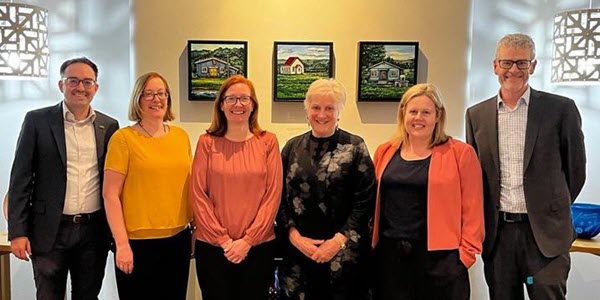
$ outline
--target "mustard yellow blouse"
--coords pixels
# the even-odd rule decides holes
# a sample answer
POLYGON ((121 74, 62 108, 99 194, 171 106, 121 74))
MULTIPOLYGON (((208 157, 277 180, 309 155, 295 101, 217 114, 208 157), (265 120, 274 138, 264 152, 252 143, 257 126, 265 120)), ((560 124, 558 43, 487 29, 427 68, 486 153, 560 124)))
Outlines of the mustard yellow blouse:
POLYGON ((111 170, 125 175, 125 180, 120 200, 121 200, 126 230, 130 239, 146 239, 170 237, 184 229, 191 219, 191 212, 188 201, 188 190, 192 158, 188 134, 181 128, 169 125, 170 130, 165 136, 149 138, 130 127, 126 127, 119 130, 113 135, 109 143, 106 157, 105 170, 111 170))

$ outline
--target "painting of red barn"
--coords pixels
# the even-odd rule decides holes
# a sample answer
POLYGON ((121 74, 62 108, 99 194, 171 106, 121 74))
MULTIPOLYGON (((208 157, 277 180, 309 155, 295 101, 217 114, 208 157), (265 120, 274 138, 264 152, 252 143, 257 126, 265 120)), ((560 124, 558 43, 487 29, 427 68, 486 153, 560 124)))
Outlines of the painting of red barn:
POLYGON ((418 48, 418 42, 359 42, 358 93, 358 101, 399 101, 406 90, 417 83, 418 48))
POLYGON ((274 97, 275 101, 302 101, 310 84, 317 79, 322 78, 332 78, 334 73, 333 54, 333 43, 327 42, 275 42, 274 48, 275 52, 273 65, 274 93, 274 97))

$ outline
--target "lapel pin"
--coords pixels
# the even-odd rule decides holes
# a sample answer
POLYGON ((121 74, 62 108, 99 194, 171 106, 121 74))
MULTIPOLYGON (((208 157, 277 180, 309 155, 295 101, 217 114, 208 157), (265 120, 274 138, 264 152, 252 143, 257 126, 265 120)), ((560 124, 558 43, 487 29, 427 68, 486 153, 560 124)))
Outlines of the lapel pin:
POLYGON ((104 125, 99 125, 100 130, 101 129, 104 129, 105 128, 104 125))

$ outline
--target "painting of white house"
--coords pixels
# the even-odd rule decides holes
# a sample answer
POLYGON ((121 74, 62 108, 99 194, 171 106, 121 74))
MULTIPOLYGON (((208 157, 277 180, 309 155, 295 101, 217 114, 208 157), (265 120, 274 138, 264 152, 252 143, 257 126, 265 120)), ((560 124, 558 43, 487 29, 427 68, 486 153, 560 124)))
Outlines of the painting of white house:
POLYGON ((303 74, 304 72, 304 64, 299 57, 295 56, 290 56, 280 68, 280 74, 303 74))
POLYGON ((247 77, 247 42, 239 41, 188 41, 188 58, 189 100, 214 100, 220 86, 228 77, 239 74, 247 77))
POLYGON ((361 42, 359 46, 359 62, 358 79, 359 91, 358 96, 359 100, 394 101, 399 101, 406 90, 416 84, 418 55, 418 42, 361 42))
POLYGON ((303 100, 306 92, 310 84, 315 80, 321 78, 329 78, 333 77, 333 43, 309 43, 287 42, 275 42, 275 56, 273 65, 274 69, 274 97, 275 101, 288 100, 296 101, 303 100))

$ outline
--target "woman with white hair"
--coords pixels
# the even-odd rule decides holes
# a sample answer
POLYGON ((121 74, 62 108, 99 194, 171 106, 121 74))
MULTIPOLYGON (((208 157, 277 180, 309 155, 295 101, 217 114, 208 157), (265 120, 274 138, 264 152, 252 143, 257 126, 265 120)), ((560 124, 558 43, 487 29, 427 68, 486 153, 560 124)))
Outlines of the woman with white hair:
POLYGON ((311 130, 288 141, 282 151, 284 182, 284 191, 277 220, 285 243, 283 250, 283 261, 279 272, 282 298, 297 299, 366 299, 366 282, 358 277, 364 273, 364 256, 369 250, 369 238, 368 223, 373 211, 375 188, 374 167, 364 140, 360 137, 338 128, 338 120, 346 98, 345 88, 335 79, 319 79, 311 84, 307 92, 304 104, 311 130))

